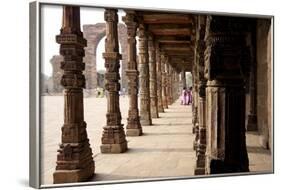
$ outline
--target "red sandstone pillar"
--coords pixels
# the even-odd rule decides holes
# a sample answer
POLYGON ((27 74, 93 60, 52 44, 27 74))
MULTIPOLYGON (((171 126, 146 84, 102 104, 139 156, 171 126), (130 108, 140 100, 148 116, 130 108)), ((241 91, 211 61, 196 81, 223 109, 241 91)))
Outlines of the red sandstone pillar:
POLYGON ((121 153, 127 151, 127 143, 123 127, 123 124, 121 124, 121 116, 119 103, 119 99, 120 83, 119 84, 120 77, 119 70, 120 66, 119 61, 121 59, 121 55, 119 53, 118 33, 117 31, 118 17, 116 9, 106 9, 104 15, 106 23, 106 32, 105 49, 105 53, 103 53, 103 57, 105 60, 106 73, 105 74, 105 88, 108 93, 107 100, 107 104, 106 125, 103 129, 102 139, 101 137, 102 144, 100 148, 102 153, 121 153))
POLYGON ((137 66, 136 55, 136 38, 135 40, 137 27, 136 16, 134 12, 127 11, 125 17, 123 17, 123 21, 127 24, 128 43, 127 48, 128 46, 128 65, 126 73, 129 81, 128 84, 128 88, 129 88, 128 92, 130 101, 129 104, 129 108, 126 131, 126 135, 129 136, 138 136, 142 135, 142 128, 140 122, 139 112, 138 107, 138 80, 139 74, 137 66))
POLYGON ((247 57, 248 57, 245 36, 245 32, 249 25, 248 20, 244 18, 234 17, 208 16, 206 24, 207 28, 205 64, 206 68, 205 71, 207 79, 206 98, 207 111, 206 112, 207 117, 206 128, 207 139, 206 158, 206 171, 211 174, 222 173, 245 172, 249 171, 249 164, 246 146, 245 127, 245 74, 243 69, 248 62, 247 57))
POLYGON ((86 123, 84 120, 83 97, 83 88, 85 88, 85 78, 82 72, 85 68, 85 65, 82 61, 84 54, 84 47, 86 46, 86 42, 80 29, 80 7, 64 6, 63 9, 63 21, 60 35, 56 36, 56 40, 60 45, 60 53, 64 59, 61 65, 62 70, 64 71, 61 79, 61 83, 64 88, 64 123, 62 130, 61 142, 57 157, 56 169, 53 175, 54 184, 61 183, 69 183, 85 181, 93 176, 95 169, 95 165, 93 159, 88 137, 87 138, 86 123))
POLYGON ((139 61, 140 81, 140 119, 141 125, 152 125, 151 115, 150 104, 150 100, 149 79, 149 70, 148 49, 148 37, 147 30, 144 24, 140 23, 138 32, 139 40, 139 61))
POLYGON ((156 70, 156 58, 155 45, 154 40, 152 36, 149 36, 148 41, 149 59, 149 67, 150 73, 149 71, 150 85, 150 103, 151 117, 153 118, 157 118, 159 117, 158 112, 157 92, 156 70))
POLYGON ((163 113, 164 111, 163 102, 162 85, 163 87, 162 78, 162 67, 161 56, 159 48, 159 46, 157 46, 156 52, 156 56, 157 72, 157 89, 158 105, 158 110, 159 114, 160 112, 163 113))

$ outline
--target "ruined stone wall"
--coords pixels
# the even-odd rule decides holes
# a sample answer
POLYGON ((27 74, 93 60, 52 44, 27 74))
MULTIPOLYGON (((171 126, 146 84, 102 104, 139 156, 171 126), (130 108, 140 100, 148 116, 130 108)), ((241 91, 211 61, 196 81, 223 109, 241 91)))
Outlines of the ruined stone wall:
MULTIPOLYGON (((97 46, 98 48, 99 42, 103 39, 101 38, 105 37, 106 31, 105 23, 96 23, 98 24, 83 25, 83 31, 84 37, 87 41, 87 46, 85 49, 85 54, 84 61, 86 64, 85 75, 86 79, 87 89, 94 88, 98 87, 98 78, 96 66, 97 65, 96 61, 97 46)), ((121 47, 120 46, 120 51, 122 55, 122 59, 120 63, 122 64, 122 70, 120 70, 121 80, 120 82, 122 87, 128 88, 127 87, 127 81, 125 73, 125 71, 127 68, 127 37, 126 26, 123 24, 118 23, 118 36, 121 47)))
POLYGON ((271 77, 271 46, 270 20, 260 19, 257 23, 257 119, 259 134, 261 135, 260 140, 261 145, 266 148, 271 147, 270 139, 271 135, 271 123, 272 125, 271 118, 271 89, 272 91, 271 84, 272 84, 271 77))
POLYGON ((52 66, 52 75, 50 79, 48 79, 52 81, 52 89, 49 89, 51 93, 61 93, 63 90, 63 88, 61 84, 60 85, 61 78, 63 74, 63 72, 61 68, 60 68, 62 60, 63 62, 63 57, 60 55, 55 55, 51 58, 50 62, 52 66))
MULTIPOLYGON (((105 23, 98 23, 93 25, 83 25, 83 35, 87 42, 87 46, 83 49, 85 49, 85 56, 83 59, 85 66, 84 74, 86 79, 86 88, 88 93, 94 92, 94 89, 98 87, 100 83, 104 79, 98 79, 96 58, 97 48, 101 39, 105 36, 106 32, 106 28, 105 23)), ((121 79, 120 83, 122 88, 127 88, 128 84, 127 79, 125 72, 127 68, 127 30, 125 24, 118 24, 118 34, 120 45, 120 51, 122 55, 122 59, 121 62, 122 66, 120 70, 121 79)), ((60 68, 60 64, 63 59, 60 55, 54 55, 50 62, 52 63, 53 72, 51 80, 53 81, 53 88, 52 92, 57 93, 61 93, 63 89, 60 84, 60 80, 62 75, 62 71, 60 68)))

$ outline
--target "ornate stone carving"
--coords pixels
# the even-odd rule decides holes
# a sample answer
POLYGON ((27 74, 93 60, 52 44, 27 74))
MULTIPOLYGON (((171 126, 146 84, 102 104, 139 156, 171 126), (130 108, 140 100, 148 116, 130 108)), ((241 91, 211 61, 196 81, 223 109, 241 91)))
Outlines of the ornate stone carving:
POLYGON ((138 80, 139 74, 137 66, 136 55, 136 38, 135 40, 137 27, 136 16, 134 12, 127 12, 125 17, 123 17, 123 20, 126 24, 127 28, 128 40, 127 38, 128 46, 128 65, 126 73, 128 78, 129 82, 128 81, 129 87, 128 92, 130 100, 129 103, 129 108, 126 131, 126 135, 129 136, 138 136, 142 135, 142 128, 140 122, 139 112, 138 107, 138 80))
POLYGON ((197 63, 198 69, 199 84, 198 85, 198 113, 199 125, 197 145, 196 154, 197 158, 196 162, 195 175, 201 175, 205 174, 205 164, 206 158, 205 160, 206 144, 206 92, 205 94, 206 88, 206 82, 207 82, 204 76, 204 62, 205 40, 204 42, 205 34, 205 29, 206 31, 205 21, 206 17, 202 15, 198 16, 198 23, 196 39, 196 54, 198 61, 197 63))
POLYGON ((172 96, 172 68, 168 63, 167 68, 167 101, 168 105, 171 105, 173 103, 172 96))
POLYGON ((56 40, 60 45, 60 53, 63 58, 61 65, 63 72, 61 83, 64 88, 64 98, 65 102, 64 107, 64 124, 62 128, 62 132, 60 148, 58 151, 56 170, 53 175, 54 183, 65 183, 85 181, 93 175, 95 170, 95 165, 93 160, 92 153, 87 135, 86 126, 86 122, 84 121, 83 98, 83 89, 85 86, 85 78, 82 72, 85 67, 82 61, 84 54, 84 47, 86 46, 86 42, 80 29, 80 7, 64 6, 63 9, 63 23, 60 35, 56 35, 56 40))
POLYGON ((105 87, 108 93, 107 100, 108 106, 107 115, 106 113, 107 125, 103 128, 101 151, 103 153, 119 153, 127 151, 127 143, 123 127, 123 124, 121 124, 121 116, 119 102, 119 95, 120 87, 119 78, 120 80, 119 70, 120 66, 119 61, 121 59, 121 55, 119 53, 118 35, 117 30, 118 17, 116 9, 106 9, 104 16, 106 23, 106 32, 105 49, 105 53, 103 53, 103 57, 105 60, 106 73, 105 74, 105 81, 106 79, 105 87))
POLYGON ((256 31, 256 25, 254 25, 253 30, 255 30, 251 32, 251 64, 250 69, 249 84, 250 102, 249 109, 250 107, 249 113, 247 119, 247 131, 256 131, 258 130, 257 119, 257 63, 256 56, 257 50, 256 38, 257 40, 256 31))
POLYGON ((206 173, 212 173, 245 172, 249 171, 249 164, 245 139, 245 97, 244 66, 248 60, 246 54, 245 32, 247 25, 247 19, 234 17, 208 16, 206 26, 206 38, 205 67, 206 75, 208 80, 207 85, 207 97, 206 101, 207 107, 207 125, 206 132, 207 136, 206 161, 206 173))
POLYGON ((162 96, 163 98, 162 89, 162 66, 161 57, 158 44, 157 43, 156 50, 156 56, 157 72, 157 90, 158 106, 158 112, 164 113, 162 112, 164 112, 163 101, 162 96))
POLYGON ((161 56, 162 76, 162 101, 163 101, 162 103, 164 108, 167 109, 168 109, 167 94, 167 68, 166 64, 167 66, 167 58, 164 54, 163 52, 161 55, 161 56))
POLYGON ((147 30, 145 25, 141 23, 139 26, 138 34, 139 38, 139 58, 140 86, 140 119, 141 125, 151 125, 152 123, 151 117, 150 102, 149 78, 149 70, 148 49, 148 37, 147 30))
POLYGON ((149 35, 148 41, 149 59, 149 65, 150 73, 149 71, 150 85, 150 103, 151 117, 153 118, 157 118, 159 117, 158 112, 158 108, 157 91, 156 70, 156 53, 154 40, 151 35, 150 37, 149 35))

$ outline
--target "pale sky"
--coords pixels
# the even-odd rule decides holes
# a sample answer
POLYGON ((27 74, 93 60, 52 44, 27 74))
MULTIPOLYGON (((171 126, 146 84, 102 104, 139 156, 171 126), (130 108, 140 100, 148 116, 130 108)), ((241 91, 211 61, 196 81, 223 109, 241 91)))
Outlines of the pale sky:
MULTIPOLYGON (((61 26, 62 18, 62 6, 52 5, 43 5, 41 13, 41 40, 42 51, 41 55, 42 62, 41 69, 44 74, 48 76, 52 76, 52 68, 50 60, 54 55, 59 55, 59 45, 55 41, 55 36, 59 34, 61 26)), ((98 8, 92 8, 80 7, 81 31, 84 24, 94 24, 104 22, 104 9, 98 8)), ((97 70, 104 69, 104 61, 102 57, 102 52, 104 52, 104 43, 105 37, 100 42, 97 49, 97 56, 96 60, 97 66, 97 70)), ((119 18, 119 22, 123 22, 121 18, 125 13, 121 10, 119 10, 118 13, 119 18)))

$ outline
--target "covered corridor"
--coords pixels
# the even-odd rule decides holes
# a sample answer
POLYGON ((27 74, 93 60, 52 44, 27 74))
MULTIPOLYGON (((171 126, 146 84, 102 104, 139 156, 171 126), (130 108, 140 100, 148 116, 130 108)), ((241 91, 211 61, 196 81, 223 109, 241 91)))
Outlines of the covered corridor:
MULTIPOLYGON (((61 141, 58 152, 55 172, 53 174, 53 183, 79 182, 93 180, 139 178, 147 177, 205 175, 216 174, 249 172, 255 164, 251 157, 251 152, 259 152, 259 143, 247 149, 247 144, 256 138, 255 132, 259 131, 264 139, 265 148, 271 148, 270 106, 265 115, 258 115, 259 108, 257 102, 257 73, 256 68, 261 62, 257 60, 256 52, 259 47, 256 37, 260 32, 257 27, 258 22, 254 19, 218 16, 214 15, 198 15, 125 10, 126 14, 123 18, 127 28, 127 54, 128 100, 125 110, 121 110, 124 105, 120 92, 120 60, 123 56, 119 53, 118 36, 118 9, 105 9, 104 14, 106 29, 105 51, 103 55, 106 70, 105 77, 106 102, 99 108, 92 106, 89 110, 87 101, 82 94, 87 82, 84 75, 85 65, 83 58, 85 54, 84 48, 87 44, 80 27, 80 8, 73 6, 64 6, 62 28, 56 38, 57 42, 60 46, 60 54, 65 58, 61 63, 62 73, 61 84, 64 88, 64 113, 61 131, 61 141), (192 71, 192 92, 193 100, 191 106, 181 106, 178 99, 182 88, 186 89, 185 71, 192 71), (257 129, 257 123, 264 117, 268 118, 266 125, 262 125, 263 129, 257 129), (92 138, 93 130, 103 130, 97 138, 92 138), (100 125, 97 121, 101 117, 106 117, 105 121, 100 125), (99 112, 88 119, 86 114, 93 114, 92 110, 99 112), (246 130, 255 131, 246 139, 246 130), (101 154, 95 155, 97 144, 101 154), (138 56, 136 50, 137 46, 136 37, 138 35, 138 56), (123 117, 124 112, 129 113, 123 117)), ((261 24, 266 28, 262 31, 262 37, 268 45, 270 41, 270 22, 262 20, 261 24)), ((270 104, 270 87, 268 87, 268 94, 264 95, 270 104)), ((266 56, 266 64, 270 64, 270 56, 266 56)))

